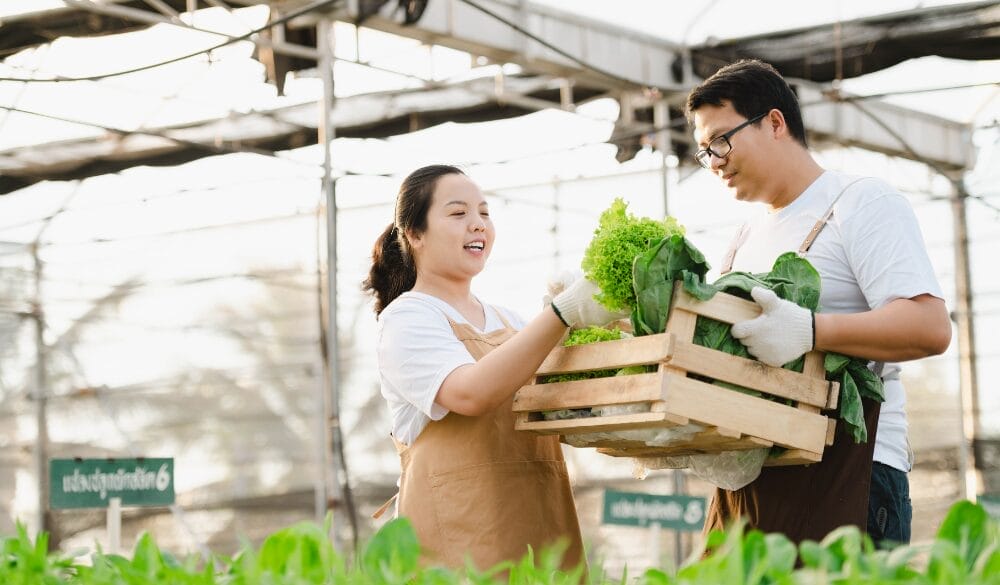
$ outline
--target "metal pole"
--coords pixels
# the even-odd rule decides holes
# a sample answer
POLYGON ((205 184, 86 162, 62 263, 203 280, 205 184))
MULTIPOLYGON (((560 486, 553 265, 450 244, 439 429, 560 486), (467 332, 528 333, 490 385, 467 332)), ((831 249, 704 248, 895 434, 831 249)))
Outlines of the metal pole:
MULTIPOLYGON (((674 567, 679 568, 684 560, 686 552, 686 546, 687 532, 679 529, 675 530, 674 549, 674 567)), ((685 472, 681 469, 675 469, 673 472, 673 493, 676 495, 682 495, 686 494, 686 479, 685 472)))
MULTIPOLYGON (((668 157, 672 152, 671 138, 668 127, 669 123, 669 106, 666 100, 660 100, 653 105, 654 127, 659 128, 656 138, 656 143, 661 156, 661 165, 660 172, 663 209, 663 217, 666 218, 669 214, 669 201, 670 171, 668 163, 668 157)), ((685 533, 680 530, 674 530, 674 555, 675 567, 680 567, 685 555, 685 533)), ((686 491, 686 478, 682 469, 674 469, 673 474, 673 494, 682 496, 686 491)))
POLYGON ((553 257, 552 274, 554 278, 560 272, 560 246, 559 225, 561 181, 557 175, 553 180, 553 221, 551 229, 554 250, 553 257))
POLYGON ((661 549, 662 549, 661 540, 662 528, 659 522, 654 522, 650 524, 650 563, 651 567, 657 568, 662 566, 661 549))
POLYGON ((654 127, 661 129, 657 132, 656 141, 657 147, 660 152, 661 158, 661 183, 663 207, 663 216, 667 217, 669 213, 668 195, 669 191, 669 178, 668 155, 672 150, 670 134, 667 128, 669 120, 669 109, 666 100, 660 100, 653 106, 654 127))
POLYGON ((330 465, 330 439, 328 435, 327 418, 328 409, 327 402, 327 386, 324 375, 325 365, 320 357, 317 361, 317 371, 321 373, 316 385, 315 408, 315 424, 314 428, 315 436, 314 440, 316 473, 314 479, 314 518, 317 523, 323 523, 327 511, 328 483, 327 479, 330 465))
POLYGON ((121 498, 117 497, 113 497, 108 499, 107 517, 108 551, 111 554, 119 554, 121 547, 121 498))
POLYGON ((34 452, 34 460, 38 485, 38 501, 37 526, 39 532, 50 531, 47 514, 49 494, 48 460, 49 440, 47 429, 47 402, 46 349, 44 339, 45 324, 42 303, 42 265, 39 254, 39 245, 37 240, 31 247, 34 264, 35 297, 31 314, 35 327, 36 361, 34 376, 34 397, 36 413, 36 442, 34 452))
MULTIPOLYGON (((344 504, 343 494, 339 487, 338 474, 341 467, 340 457, 339 406, 339 351, 337 317, 337 215, 335 184, 332 175, 331 149, 334 133, 330 111, 334 100, 333 55, 333 30, 329 18, 324 15, 317 24, 317 43, 320 54, 319 67, 322 79, 323 94, 320 112, 322 117, 319 127, 319 142, 323 148, 323 168, 322 187, 326 204, 327 248, 327 285, 328 295, 327 318, 327 366, 329 389, 329 417, 331 460, 330 471, 331 489, 335 490, 335 503, 344 504)), ((342 507, 334 512, 332 541, 336 550, 342 550, 341 536, 346 509, 342 507)))
POLYGON ((977 372, 973 312, 973 304, 968 249, 966 206, 967 193, 960 178, 953 180, 953 194, 951 199, 954 227, 956 310, 954 314, 957 325, 960 374, 960 391, 962 411, 962 441, 959 451, 959 469, 966 499, 975 501, 978 485, 974 449, 975 441, 980 435, 977 372))

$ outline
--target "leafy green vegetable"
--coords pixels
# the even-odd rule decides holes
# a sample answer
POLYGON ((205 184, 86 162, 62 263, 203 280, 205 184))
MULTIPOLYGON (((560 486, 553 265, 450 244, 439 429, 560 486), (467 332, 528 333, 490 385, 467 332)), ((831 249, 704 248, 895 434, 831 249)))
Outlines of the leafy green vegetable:
MULTIPOLYGON (((562 345, 566 347, 599 342, 617 340, 622 338, 621 330, 615 329, 608 329, 597 326, 593 326, 572 331, 562 345)), ((563 382, 577 380, 616 376, 617 370, 611 370, 596 370, 592 371, 550 375, 541 380, 542 383, 563 382)))
POLYGON ((618 328, 612 329, 596 326, 585 328, 574 330, 569 334, 563 345, 567 347, 591 343, 616 340, 621 339, 621 332, 618 328))
POLYGON ((647 218, 638 218, 627 212, 627 204, 620 198, 616 198, 610 207, 601 214, 598 227, 584 254, 582 267, 586 277, 598 285, 602 292, 595 298, 609 310, 627 310, 635 307, 635 293, 632 286, 632 266, 636 256, 648 249, 650 245, 667 236, 678 234, 683 235, 684 230, 672 216, 660 221, 647 218))
MULTIPOLYGON (((675 280, 682 280, 701 292, 700 283, 710 267, 701 252, 680 234, 663 238, 649 249, 635 258, 632 271, 632 279, 637 301, 631 316, 634 330, 638 336, 664 332, 672 300, 673 284, 675 280)), ((714 289, 708 296, 714 295, 714 289)))

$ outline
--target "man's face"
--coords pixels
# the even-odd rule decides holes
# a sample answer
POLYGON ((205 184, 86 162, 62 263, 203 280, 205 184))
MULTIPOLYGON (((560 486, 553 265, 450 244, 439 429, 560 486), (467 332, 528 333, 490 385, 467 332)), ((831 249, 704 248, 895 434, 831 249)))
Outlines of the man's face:
MULTIPOLYGON (((767 179, 776 161, 768 154, 772 153, 768 119, 766 115, 760 122, 743 127, 728 137, 730 151, 721 157, 711 155, 706 158, 710 170, 722 179, 726 186, 733 190, 736 200, 766 202, 773 196, 767 187, 767 179)), ((735 111, 728 101, 722 106, 705 105, 694 112, 695 133, 699 149, 705 149, 714 140, 747 122, 747 118, 735 111)), ((713 146, 712 150, 719 154, 718 149, 713 146)))

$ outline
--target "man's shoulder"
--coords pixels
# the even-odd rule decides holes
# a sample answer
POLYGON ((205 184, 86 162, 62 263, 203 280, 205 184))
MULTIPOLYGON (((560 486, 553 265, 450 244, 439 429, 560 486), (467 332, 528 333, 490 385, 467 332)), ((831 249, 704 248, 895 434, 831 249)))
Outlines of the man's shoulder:
POLYGON ((827 171, 828 178, 827 189, 833 191, 835 196, 843 192, 843 199, 867 199, 888 194, 899 194, 898 190, 885 180, 875 176, 850 174, 837 171, 827 171))
POLYGON ((875 208, 886 204, 891 205, 906 201, 899 190, 883 179, 874 176, 856 175, 832 171, 827 171, 830 175, 826 188, 827 199, 832 203, 836 199, 835 210, 843 220, 863 211, 871 211, 875 208))

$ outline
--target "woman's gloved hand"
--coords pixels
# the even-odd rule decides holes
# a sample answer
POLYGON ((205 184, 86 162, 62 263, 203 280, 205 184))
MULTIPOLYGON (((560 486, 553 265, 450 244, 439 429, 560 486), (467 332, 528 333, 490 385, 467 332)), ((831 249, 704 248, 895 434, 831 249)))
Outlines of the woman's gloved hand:
POLYGON ((564 270, 557 275, 551 278, 546 284, 546 293, 542 299, 542 307, 544 308, 549 306, 554 298, 575 282, 583 277, 583 272, 580 270, 564 270))
POLYGON ((553 299, 551 304, 555 312, 566 325, 572 328, 581 328, 591 326, 600 326, 628 316, 628 311, 608 311, 593 298, 601 291, 596 284, 584 278, 579 278, 553 299))
POLYGON ((762 362, 772 366, 781 366, 796 359, 812 349, 815 344, 814 327, 814 315, 811 311, 792 302, 781 299, 772 291, 763 287, 754 287, 751 291, 751 296, 763 309, 762 313, 756 318, 734 324, 731 329, 733 337, 741 341, 752 355, 762 362))

